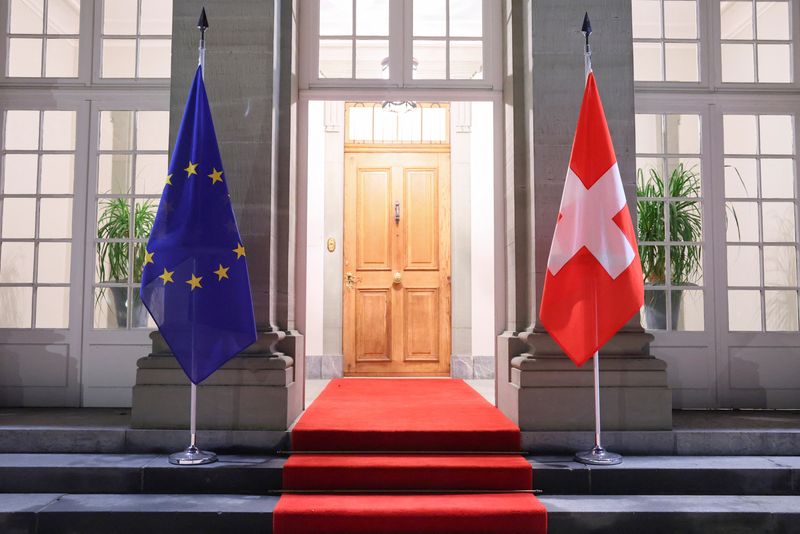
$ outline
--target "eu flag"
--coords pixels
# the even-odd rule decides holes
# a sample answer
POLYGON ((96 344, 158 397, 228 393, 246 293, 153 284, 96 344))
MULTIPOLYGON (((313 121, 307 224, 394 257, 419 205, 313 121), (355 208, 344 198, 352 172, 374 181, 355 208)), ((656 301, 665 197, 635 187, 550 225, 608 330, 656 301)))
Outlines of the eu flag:
POLYGON ((188 377, 195 384, 200 383, 227 361, 257 340, 245 251, 234 216, 202 76, 202 68, 198 67, 187 101, 153 228, 146 249, 140 296, 188 377))

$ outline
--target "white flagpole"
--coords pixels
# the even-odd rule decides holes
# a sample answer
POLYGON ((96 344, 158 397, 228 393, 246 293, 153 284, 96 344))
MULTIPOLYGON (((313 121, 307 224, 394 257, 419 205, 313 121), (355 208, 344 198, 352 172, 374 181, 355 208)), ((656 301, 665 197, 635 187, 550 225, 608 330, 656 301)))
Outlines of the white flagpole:
MULTIPOLYGON (((596 350, 593 357, 594 399, 595 433, 595 440, 594 447, 590 450, 576 453, 575 460, 584 464, 597 465, 615 465, 622 463, 622 456, 615 453, 606 451, 602 446, 601 431, 600 378, 599 365, 600 367, 599 354, 599 350, 596 350)), ((588 13, 586 13, 582 28, 582 32, 585 37, 585 48, 584 52, 585 72, 585 81, 588 81, 588 77, 592 69, 591 64, 591 51, 589 43, 589 37, 592 31, 588 13)), ((597 296, 595 293, 595 308, 597 305, 597 296)), ((597 318, 598 309, 595 309, 595 317, 597 318)))
MULTIPOLYGON (((199 465, 212 463, 217 461, 218 457, 215 453, 208 451, 203 451, 197 447, 197 433, 196 426, 197 411, 196 407, 197 401, 197 386, 194 382, 190 382, 190 442, 189 447, 182 451, 169 456, 170 463, 178 465, 199 465)), ((204 80, 205 68, 205 32, 208 26, 205 10, 203 7, 198 24, 198 28, 200 31, 199 52, 198 63, 201 69, 201 74, 204 80)), ((192 347, 194 347, 194 334, 192 340, 192 347)))

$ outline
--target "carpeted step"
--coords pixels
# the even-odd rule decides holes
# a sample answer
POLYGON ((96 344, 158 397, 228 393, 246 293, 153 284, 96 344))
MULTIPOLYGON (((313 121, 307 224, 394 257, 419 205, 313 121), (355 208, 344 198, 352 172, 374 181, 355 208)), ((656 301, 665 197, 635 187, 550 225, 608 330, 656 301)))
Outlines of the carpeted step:
POLYGON ((524 457, 512 455, 464 455, 460 456, 442 455, 325 455, 309 454, 291 456, 283 467, 283 489, 316 490, 470 490, 479 491, 532 490, 532 467, 524 457))
POLYGON ((522 493, 504 494, 442 495, 283 495, 275 509, 273 517, 274 532, 298 534, 424 534, 521 534, 545 534, 547 530, 546 510, 533 495, 522 493))
POLYGON ((518 452, 522 449, 520 429, 501 412, 462 380, 444 379, 337 379, 330 382, 314 403, 308 408, 292 430, 291 441, 293 451, 343 451, 347 452, 374 451, 518 452))

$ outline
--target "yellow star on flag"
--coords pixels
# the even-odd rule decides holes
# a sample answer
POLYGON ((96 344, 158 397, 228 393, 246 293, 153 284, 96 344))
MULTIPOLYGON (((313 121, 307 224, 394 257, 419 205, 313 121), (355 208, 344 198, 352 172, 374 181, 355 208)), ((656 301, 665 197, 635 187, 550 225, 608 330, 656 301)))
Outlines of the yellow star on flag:
POLYGON ((213 272, 219 276, 218 281, 220 281, 224 278, 229 278, 228 273, 229 268, 225 268, 220 263, 219 266, 218 270, 214 271, 213 272))
POLYGON ((150 263, 154 263, 153 259, 154 255, 154 252, 149 252, 145 249, 144 264, 145 266, 150 263))
POLYGON ((166 178, 166 184, 169 185, 173 185, 171 181, 173 174, 168 174, 166 178))
POLYGON ((200 281, 201 281, 203 277, 196 277, 194 273, 192 273, 191 278, 191 279, 186 281, 185 283, 189 284, 191 287, 192 292, 195 288, 202 288, 200 281))
POLYGON ((237 260, 243 256, 245 256, 245 249, 240 242, 237 246, 233 251, 237 254, 237 260))
POLYGON ((159 276, 163 281, 163 285, 166 285, 169 281, 169 283, 173 283, 174 281, 172 277, 174 273, 174 271, 168 271, 165 267, 164 270, 163 274, 159 276))
POLYGON ((187 178, 192 176, 190 175, 197 175, 197 173, 196 169, 198 165, 198 163, 192 163, 190 159, 188 167, 184 169, 187 173, 187 178))
POLYGON ((212 179, 212 185, 218 182, 223 182, 222 178, 223 172, 221 171, 216 170, 214 167, 212 173, 207 176, 212 179))

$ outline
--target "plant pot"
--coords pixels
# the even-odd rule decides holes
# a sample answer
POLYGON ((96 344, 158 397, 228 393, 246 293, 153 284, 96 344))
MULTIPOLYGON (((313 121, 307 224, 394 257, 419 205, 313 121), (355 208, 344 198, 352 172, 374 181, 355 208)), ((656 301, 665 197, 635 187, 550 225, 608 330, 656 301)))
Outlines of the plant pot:
MULTIPOLYGON (((128 297, 127 288, 121 287, 114 287, 109 289, 111 293, 116 317, 116 325, 120 328, 125 328, 127 324, 127 312, 129 304, 128 297)), ((146 327, 148 320, 148 313, 146 308, 138 298, 133 301, 133 308, 131 312, 132 328, 146 327)))
MULTIPOLYGON (((646 326, 648 330, 667 330, 666 312, 666 291, 658 291, 649 291, 645 293, 645 302, 644 306, 646 326)), ((674 290, 670 292, 672 300, 671 305, 671 321, 672 329, 675 330, 680 314, 682 299, 682 290, 674 290)))

